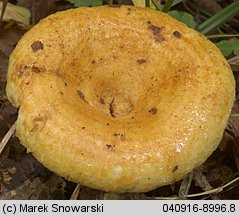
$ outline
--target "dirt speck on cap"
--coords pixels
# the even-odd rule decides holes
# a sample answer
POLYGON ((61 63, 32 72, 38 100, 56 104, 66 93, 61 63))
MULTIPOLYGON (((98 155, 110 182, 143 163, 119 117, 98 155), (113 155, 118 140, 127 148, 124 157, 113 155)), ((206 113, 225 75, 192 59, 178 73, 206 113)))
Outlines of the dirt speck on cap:
POLYGON ((107 149, 111 151, 115 151, 115 145, 113 144, 106 144, 107 149))
POLYGON ((157 108, 154 107, 150 109, 149 112, 154 115, 157 113, 157 108))
POLYGON ((32 66, 32 72, 37 73, 45 72, 47 70, 44 68, 40 68, 36 66, 32 66))
POLYGON ((176 38, 181 38, 181 36, 180 32, 176 31, 174 31, 173 34, 176 38))
POLYGON ((105 104, 105 100, 102 98, 100 98, 100 102, 101 104, 105 104))
POLYGON ((173 173, 178 170, 178 165, 176 165, 173 169, 172 171, 173 173))
POLYGON ((146 63, 146 60, 144 59, 139 59, 138 58, 137 63, 140 64, 146 63))
POLYGON ((152 31, 154 35, 154 38, 156 42, 161 42, 165 40, 165 38, 161 33, 161 29, 162 31, 163 27, 158 27, 154 25, 150 24, 148 27, 148 29, 152 31))
POLYGON ((32 43, 31 46, 32 50, 35 52, 41 49, 43 49, 43 45, 41 41, 36 41, 32 43))

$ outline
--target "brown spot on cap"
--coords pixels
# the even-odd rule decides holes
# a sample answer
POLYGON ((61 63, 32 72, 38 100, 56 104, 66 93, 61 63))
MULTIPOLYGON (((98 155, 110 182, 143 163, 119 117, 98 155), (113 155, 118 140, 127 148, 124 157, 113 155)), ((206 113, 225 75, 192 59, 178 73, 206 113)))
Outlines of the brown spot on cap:
POLYGON ((173 169, 172 171, 173 173, 178 169, 178 165, 176 165, 173 169))
POLYGON ((85 127, 82 127, 82 129, 85 129, 85 127))
POLYGON ((62 73, 58 68, 55 72, 56 75, 60 77, 62 76, 62 73))
POLYGON ((96 63, 95 60, 92 60, 92 64, 95 64, 96 63))
POLYGON ((161 42, 165 40, 164 36, 161 34, 161 29, 162 31, 163 27, 158 27, 154 25, 150 24, 148 27, 148 29, 152 31, 154 35, 154 38, 156 42, 161 42))
POLYGON ((41 49, 43 49, 43 45, 41 41, 36 41, 32 43, 31 46, 32 50, 35 52, 41 49))
POLYGON ((150 109, 149 112, 154 115, 157 113, 157 108, 154 107, 150 109))
POLYGON ((126 136, 123 134, 120 135, 120 140, 123 141, 127 140, 126 139, 126 136))
POLYGON ((146 63, 146 60, 144 59, 139 59, 138 58, 137 63, 140 64, 146 63))
POLYGON ((22 64, 17 75, 19 78, 23 76, 25 72, 28 68, 28 66, 24 66, 22 64))
POLYGON ((111 151, 115 151, 115 145, 113 144, 106 144, 107 149, 111 151))
POLYGON ((128 15, 130 15, 131 8, 128 8, 127 16, 128 15))
POLYGON ((37 73, 45 72, 47 70, 45 68, 35 67, 37 66, 32 66, 32 72, 37 73))
POLYGON ((125 141, 126 139, 125 135, 124 134, 114 133, 113 136, 120 138, 121 141, 125 141))
POLYGON ((85 97, 82 91, 78 90, 77 91, 77 92, 81 99, 84 100, 85 98, 85 97))
POLYGON ((42 115, 38 114, 40 115, 32 119, 32 126, 34 126, 30 129, 31 133, 33 131, 37 131, 37 130, 39 131, 43 129, 48 119, 48 116, 46 115, 40 116, 42 115))
POLYGON ((181 38, 181 36, 180 32, 176 31, 172 33, 174 34, 173 35, 177 38, 181 38))
POLYGON ((113 105, 115 97, 114 99, 113 97, 113 99, 109 105, 109 110, 110 114, 114 119, 116 116, 114 112, 114 108, 113 105))
POLYGON ((105 104, 105 102, 103 98, 100 98, 100 102, 101 104, 105 104))
POLYGON ((33 72, 36 73, 40 73, 40 69, 37 67, 33 66, 32 69, 33 72))

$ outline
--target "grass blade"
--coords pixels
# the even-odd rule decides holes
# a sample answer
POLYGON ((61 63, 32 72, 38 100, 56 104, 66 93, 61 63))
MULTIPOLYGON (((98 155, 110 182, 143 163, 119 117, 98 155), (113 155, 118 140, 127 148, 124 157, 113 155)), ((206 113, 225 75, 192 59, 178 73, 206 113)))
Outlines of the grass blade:
POLYGON ((174 0, 171 7, 176 5, 184 1, 182 0, 174 0))
POLYGON ((160 5, 157 0, 151 0, 153 4, 158 11, 161 11, 161 9, 160 5))
POLYGON ((239 34, 220 34, 216 35, 208 35, 207 38, 210 39, 224 38, 235 37, 239 37, 239 34))
POLYGON ((207 20, 201 24, 200 24, 198 29, 201 33, 206 34, 213 30, 224 23, 228 20, 234 16, 239 13, 239 2, 238 0, 233 3, 229 5, 225 8, 223 9, 218 13, 207 20))
POLYGON ((163 12, 167 13, 170 9, 171 8, 173 3, 174 3, 174 0, 167 0, 163 8, 163 12))
POLYGON ((145 7, 150 7, 150 0, 145 0, 145 7))

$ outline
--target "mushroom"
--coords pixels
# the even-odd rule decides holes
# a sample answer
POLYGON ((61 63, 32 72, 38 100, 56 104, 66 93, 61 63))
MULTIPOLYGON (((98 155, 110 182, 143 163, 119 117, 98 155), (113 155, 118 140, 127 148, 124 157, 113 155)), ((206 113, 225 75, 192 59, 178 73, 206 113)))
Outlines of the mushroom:
POLYGON ((201 34, 179 22, 166 14, 150 9, 127 6, 115 7, 102 6, 90 8, 79 8, 56 13, 42 20, 23 36, 10 57, 7 79, 7 95, 12 104, 19 109, 16 133, 23 145, 43 164, 49 169, 70 180, 92 188, 115 192, 145 192, 164 185, 170 184, 182 178, 196 167, 203 163, 217 147, 223 135, 234 100, 235 84, 232 72, 227 62, 217 48, 201 34))

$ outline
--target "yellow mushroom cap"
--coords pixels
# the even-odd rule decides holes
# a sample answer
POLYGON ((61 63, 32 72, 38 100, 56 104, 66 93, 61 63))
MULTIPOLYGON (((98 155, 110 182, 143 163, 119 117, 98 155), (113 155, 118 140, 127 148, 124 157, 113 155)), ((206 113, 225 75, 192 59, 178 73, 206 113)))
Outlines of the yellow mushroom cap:
POLYGON ((101 190, 119 192, 144 192, 180 180, 190 171, 204 162, 217 147, 221 139, 229 117, 235 94, 235 84, 232 72, 227 62, 217 48, 201 34, 163 13, 150 9, 127 6, 115 7, 102 6, 100 7, 72 9, 51 15, 41 21, 22 37, 10 58, 7 80, 7 96, 14 106, 19 107, 19 114, 17 122, 17 135, 24 146, 45 166, 58 174, 83 185, 101 190))

